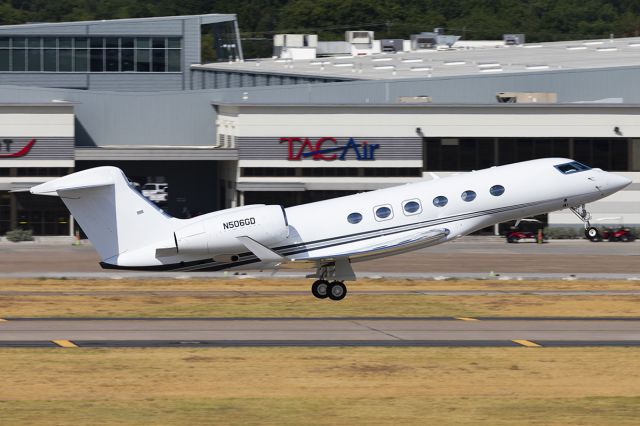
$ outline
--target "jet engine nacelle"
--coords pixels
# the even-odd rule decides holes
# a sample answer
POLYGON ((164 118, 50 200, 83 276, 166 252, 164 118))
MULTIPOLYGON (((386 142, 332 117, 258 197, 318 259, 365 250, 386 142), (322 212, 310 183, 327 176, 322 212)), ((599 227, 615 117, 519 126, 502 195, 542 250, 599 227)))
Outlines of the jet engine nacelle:
POLYGON ((278 205, 251 205, 211 213, 194 219, 198 221, 175 231, 175 243, 179 254, 211 254, 214 259, 224 261, 237 260, 237 253, 248 251, 236 237, 247 236, 264 245, 270 246, 286 239, 289 234, 287 219, 284 209, 278 205))

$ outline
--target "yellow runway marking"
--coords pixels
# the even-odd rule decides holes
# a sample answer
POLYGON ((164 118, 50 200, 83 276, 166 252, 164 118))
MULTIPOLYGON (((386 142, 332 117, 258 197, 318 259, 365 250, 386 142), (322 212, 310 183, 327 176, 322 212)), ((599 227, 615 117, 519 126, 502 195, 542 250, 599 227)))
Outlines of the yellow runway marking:
POLYGON ((513 342, 521 345, 527 347, 542 347, 542 346, 538 344, 528 340, 512 340, 513 342))
POLYGON ((69 348, 76 348, 79 347, 72 342, 68 340, 53 340, 52 342, 60 347, 69 348))
POLYGON ((467 317, 455 317, 455 319, 465 321, 480 321, 479 319, 467 317))

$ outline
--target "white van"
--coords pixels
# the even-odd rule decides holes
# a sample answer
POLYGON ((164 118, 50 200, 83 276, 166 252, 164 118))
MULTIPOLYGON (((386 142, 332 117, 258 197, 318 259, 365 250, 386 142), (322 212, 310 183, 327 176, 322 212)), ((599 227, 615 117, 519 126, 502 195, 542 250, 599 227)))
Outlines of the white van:
POLYGON ((157 203, 166 202, 168 198, 168 183, 146 183, 141 189, 142 195, 147 198, 151 201, 157 203))

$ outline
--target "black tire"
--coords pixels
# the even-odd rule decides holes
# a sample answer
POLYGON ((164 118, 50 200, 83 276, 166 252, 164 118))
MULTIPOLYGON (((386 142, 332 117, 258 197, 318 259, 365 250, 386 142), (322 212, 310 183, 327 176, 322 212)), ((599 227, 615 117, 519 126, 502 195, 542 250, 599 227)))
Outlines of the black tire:
POLYGON ((624 235, 624 234, 620 236, 620 241, 623 242, 629 242, 630 240, 628 235, 624 235))
POLYGON ((333 281, 328 288, 328 297, 332 300, 337 301, 341 300, 345 298, 347 294, 347 288, 345 284, 341 282, 337 281, 333 281))
POLYGON ((314 296, 319 299, 324 299, 328 297, 328 290, 330 285, 329 285, 328 281, 324 280, 316 280, 312 285, 311 291, 314 296))
POLYGON ((594 227, 591 227, 585 230, 585 237, 591 241, 599 241, 600 239, 600 235, 598 229, 594 227))
POLYGON ((508 237, 507 240, 508 243, 517 243, 518 241, 518 239, 513 237, 508 237))

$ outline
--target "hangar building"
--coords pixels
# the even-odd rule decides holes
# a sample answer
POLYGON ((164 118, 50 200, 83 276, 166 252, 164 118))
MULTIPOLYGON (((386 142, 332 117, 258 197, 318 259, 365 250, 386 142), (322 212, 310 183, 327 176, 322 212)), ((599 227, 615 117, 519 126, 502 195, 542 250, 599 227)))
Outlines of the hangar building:
MULTIPOLYGON (((24 189, 70 172, 101 165, 117 165, 140 187, 168 184, 161 206, 174 216, 183 217, 249 203, 278 203, 286 206, 454 173, 547 156, 563 156, 631 177, 634 183, 624 191, 590 206, 594 216, 617 224, 640 225, 640 87, 634 82, 640 70, 640 38, 598 40, 440 49, 301 59, 244 60, 235 15, 205 15, 62 23, 0 26, 0 235, 16 227, 32 228, 35 235, 62 235, 74 232, 67 212, 59 200, 30 196, 24 189), (202 64, 203 39, 213 37, 210 55, 219 61, 202 64)), ((580 225, 571 212, 549 214, 549 226, 580 225)))

